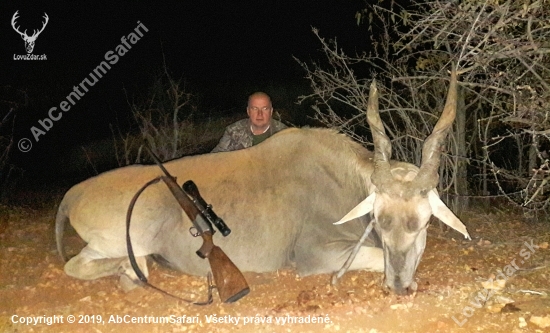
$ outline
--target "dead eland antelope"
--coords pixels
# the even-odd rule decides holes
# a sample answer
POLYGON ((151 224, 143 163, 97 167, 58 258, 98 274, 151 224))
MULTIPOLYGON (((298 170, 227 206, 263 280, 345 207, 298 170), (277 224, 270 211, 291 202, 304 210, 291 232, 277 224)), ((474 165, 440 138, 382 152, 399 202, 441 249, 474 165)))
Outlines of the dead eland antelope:
MULTIPOLYGON (((424 250, 428 220, 432 214, 465 236, 469 237, 464 225, 440 199, 436 191, 441 146, 455 118, 457 78, 453 72, 445 108, 431 135, 425 141, 420 168, 408 163, 390 160, 391 146, 378 113, 378 96, 375 84, 371 85, 367 116, 374 137, 375 153, 371 152, 349 138, 330 129, 286 129, 257 146, 242 150, 179 158, 165 163, 165 168, 181 182, 192 179, 206 198, 233 231, 228 237, 216 236, 216 242, 242 271, 261 272, 275 271, 293 262, 300 275, 331 273, 340 269, 369 223, 374 223, 374 230, 361 247, 350 268, 385 272, 385 285, 398 294, 403 294, 415 289, 414 274, 424 250), (353 220, 341 225, 332 225, 360 202, 348 216, 353 220)), ((65 271, 68 275, 82 279, 93 279, 118 274, 124 286, 131 286, 138 279, 129 264, 125 240, 125 219, 129 202, 143 184, 162 173, 156 165, 134 165, 109 171, 75 185, 64 196, 56 216, 56 236, 58 251, 65 258, 62 242, 64 226, 68 220, 87 244, 81 252, 66 263, 65 271)), ((203 241, 188 234, 191 223, 163 183, 157 183, 144 191, 136 204, 132 219, 131 236, 140 267, 147 274, 146 256, 161 258, 173 268, 189 274, 202 275, 207 273, 208 265, 194 254, 203 241)))

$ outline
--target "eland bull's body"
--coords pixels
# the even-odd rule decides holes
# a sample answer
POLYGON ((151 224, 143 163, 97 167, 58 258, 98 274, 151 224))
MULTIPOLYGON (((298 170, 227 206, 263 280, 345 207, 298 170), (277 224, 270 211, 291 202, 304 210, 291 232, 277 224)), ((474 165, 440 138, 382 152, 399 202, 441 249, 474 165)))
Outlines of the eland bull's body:
MULTIPOLYGON (((386 272, 386 285, 400 294, 415 287, 414 274, 425 246, 426 224, 432 214, 467 236, 466 228, 439 199, 432 184, 420 191, 406 192, 420 169, 410 164, 380 159, 379 139, 375 136, 376 155, 343 135, 327 129, 287 129, 259 145, 245 150, 181 158, 165 163, 165 167, 181 184, 190 178, 196 183, 204 197, 233 231, 228 237, 215 236, 215 241, 242 271, 265 272, 277 270, 293 262, 300 275, 335 272, 342 266, 373 216, 376 232, 371 234, 359 252, 350 268, 386 272), (358 209, 361 213, 373 212, 338 226, 332 225, 366 197, 358 209), (383 177, 391 177, 391 185, 380 181, 380 173, 374 169, 387 162, 383 177)), ((130 166, 110 171, 80 183, 69 190, 60 205, 56 220, 56 237, 59 251, 64 256, 62 242, 63 227, 67 219, 88 245, 65 265, 65 272, 77 278, 90 279, 119 274, 122 282, 137 279, 128 262, 125 238, 125 218, 130 201, 143 184, 161 174, 159 167, 154 166, 130 166)), ((131 233, 134 251, 142 270, 146 271, 145 255, 159 255, 174 268, 189 274, 204 275, 209 265, 195 254, 203 241, 188 234, 191 223, 163 182, 149 187, 137 201, 132 218, 131 233)), ((387 148, 382 145, 381 153, 388 157, 387 148)))
MULTIPOLYGON (((340 226, 331 225, 368 195, 373 154, 344 136, 326 129, 288 129, 260 145, 244 150, 181 158, 164 164, 166 168, 181 184, 190 179, 196 183, 202 195, 233 231, 228 237, 222 237, 218 232, 213 239, 242 271, 265 272, 278 270, 294 260, 299 273, 304 275, 331 272, 340 268, 369 221, 365 218, 340 226)), ((67 218, 88 245, 81 253, 69 261, 65 268, 68 274, 79 278, 90 279, 117 273, 121 263, 126 262, 125 221, 128 206, 135 193, 148 181, 160 175, 161 171, 156 165, 146 166, 139 165, 126 167, 107 172, 78 184, 68 191, 60 205, 56 223, 59 245, 62 225, 67 218)), ((142 193, 135 206, 131 222, 131 233, 135 256, 160 255, 177 269, 190 274, 206 274, 209 265, 195 254, 203 239, 192 237, 188 230, 192 225, 163 182, 151 186, 142 193)), ((373 256, 366 256, 360 268, 382 270, 381 249, 376 249, 373 256)))

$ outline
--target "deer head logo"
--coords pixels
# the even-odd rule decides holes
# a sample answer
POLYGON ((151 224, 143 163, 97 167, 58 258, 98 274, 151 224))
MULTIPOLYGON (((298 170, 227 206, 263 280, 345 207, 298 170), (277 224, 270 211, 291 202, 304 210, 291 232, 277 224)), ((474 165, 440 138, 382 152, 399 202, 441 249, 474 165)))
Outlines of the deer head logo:
POLYGON ((34 30, 34 32, 31 37, 26 34, 26 30, 23 32, 19 31, 19 27, 16 27, 16 21, 18 17, 18 11, 16 11, 13 16, 12 19, 11 23, 14 30, 21 35, 22 38, 25 42, 25 47, 28 54, 32 53, 34 48, 35 42, 37 38, 44 29, 48 23, 49 19, 48 15, 45 12, 43 17, 45 20, 41 29, 39 30, 34 30))

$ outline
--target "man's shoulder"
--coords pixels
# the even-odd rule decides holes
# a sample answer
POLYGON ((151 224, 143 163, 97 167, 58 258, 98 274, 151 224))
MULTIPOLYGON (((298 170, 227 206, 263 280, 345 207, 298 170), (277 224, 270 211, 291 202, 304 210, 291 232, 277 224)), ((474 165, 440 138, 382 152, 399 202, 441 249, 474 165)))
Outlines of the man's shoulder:
POLYGON ((272 120, 272 125, 274 128, 276 132, 287 128, 287 126, 281 122, 277 120, 273 119, 272 120))
POLYGON ((246 118, 235 122, 231 124, 226 127, 227 130, 232 132, 235 131, 239 131, 245 129, 247 129, 249 126, 249 120, 250 119, 246 118))

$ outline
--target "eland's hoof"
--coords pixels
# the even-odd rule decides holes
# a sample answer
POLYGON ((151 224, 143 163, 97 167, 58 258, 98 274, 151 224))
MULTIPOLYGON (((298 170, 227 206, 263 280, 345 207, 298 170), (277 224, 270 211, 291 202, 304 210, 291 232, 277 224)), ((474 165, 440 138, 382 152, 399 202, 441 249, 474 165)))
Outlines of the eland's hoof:
POLYGON ((141 286, 141 282, 138 280, 134 280, 132 279, 128 276, 124 274, 123 273, 120 277, 119 281, 121 288, 125 291, 123 292, 128 292, 140 286, 141 286))

